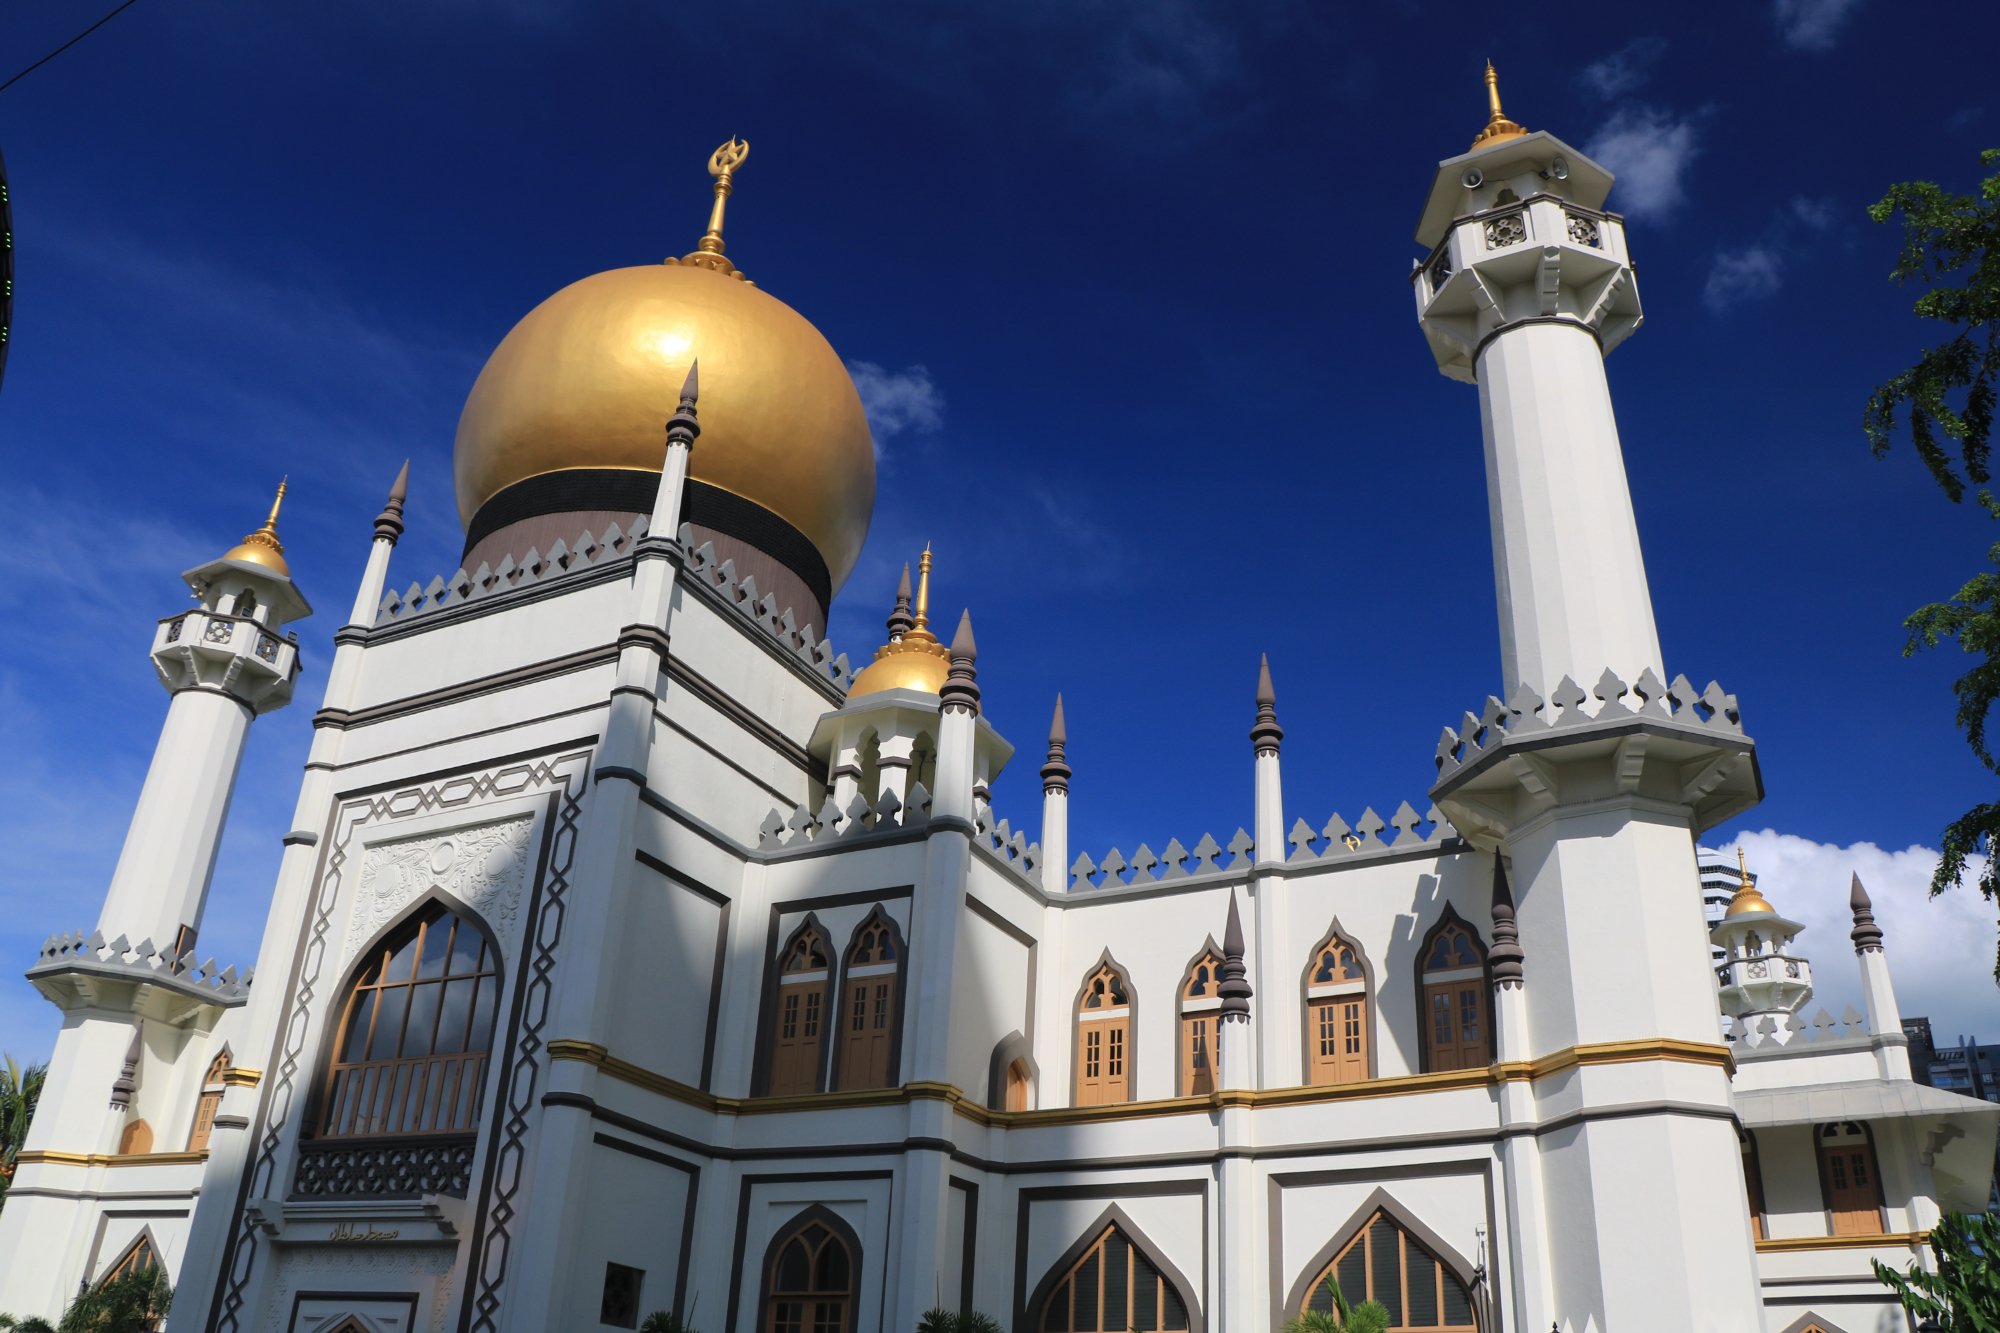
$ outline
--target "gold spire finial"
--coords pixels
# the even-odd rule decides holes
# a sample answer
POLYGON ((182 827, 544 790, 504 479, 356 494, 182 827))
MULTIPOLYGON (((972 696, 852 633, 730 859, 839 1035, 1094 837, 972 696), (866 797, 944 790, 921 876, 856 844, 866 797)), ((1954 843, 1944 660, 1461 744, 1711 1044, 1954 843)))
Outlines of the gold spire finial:
POLYGON ((1748 914, 1766 914, 1775 915, 1776 909, 1767 901, 1756 887, 1756 879, 1747 869, 1747 861, 1743 845, 1739 842, 1736 850, 1739 864, 1739 887, 1735 892, 1725 912, 1725 916, 1736 916, 1748 914))
POLYGON ((932 567, 931 543, 927 542, 919 560, 919 578, 914 609, 914 626, 909 637, 916 637, 935 642, 935 637, 928 629, 929 580, 932 567))
POLYGON ((1489 103, 1489 121, 1472 143, 1472 149, 1477 150, 1527 135, 1525 128, 1504 116, 1498 88, 1497 72, 1490 59, 1486 63, 1484 77, 1489 103))
POLYGON ((741 278, 741 273, 724 255, 723 228, 727 201, 733 190, 733 176, 747 159, 750 145, 746 141, 733 137, 712 152, 707 169, 714 179, 712 207, 707 230, 700 239, 696 250, 676 260, 669 258, 668 263, 689 263, 741 278))
POLYGON ((281 507, 287 491, 288 477, 279 482, 274 500, 267 517, 261 527, 246 535, 240 543, 225 554, 225 559, 243 560, 262 565, 285 577, 289 577, 289 567, 283 556, 283 546, 279 538, 277 524, 281 507))
MULTIPOLYGON (((905 689, 935 695, 943 688, 950 666, 950 653, 928 627, 929 583, 933 559, 929 542, 920 557, 913 619, 905 633, 896 634, 896 619, 892 616, 890 640, 876 650, 875 660, 856 676, 848 689, 850 701, 893 689, 905 689)), ((899 592, 897 615, 905 613, 908 571, 904 566, 903 592, 899 592)))

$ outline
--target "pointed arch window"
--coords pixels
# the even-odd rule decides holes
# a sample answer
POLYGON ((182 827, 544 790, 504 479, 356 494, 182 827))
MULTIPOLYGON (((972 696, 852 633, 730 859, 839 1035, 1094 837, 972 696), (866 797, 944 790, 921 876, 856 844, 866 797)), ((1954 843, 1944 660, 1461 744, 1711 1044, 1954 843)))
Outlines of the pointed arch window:
POLYGON ((1131 1005, 1129 989, 1122 974, 1108 962, 1098 966, 1086 979, 1077 1009, 1076 1106, 1106 1105, 1126 1102, 1131 1098, 1131 1005))
POLYGON ((1030 1109, 1030 1075, 1024 1064, 1017 1060, 1007 1066, 1004 1093, 1004 1109, 1008 1111, 1025 1111, 1030 1109))
POLYGON ((781 958, 774 1027, 769 1093, 776 1096, 818 1092, 830 971, 827 938, 816 925, 808 924, 796 934, 781 958))
POLYGON ((1310 1282, 1299 1313, 1333 1311, 1329 1280, 1351 1306, 1366 1300, 1377 1300, 1389 1311, 1389 1333, 1439 1333, 1475 1333, 1478 1327, 1468 1286, 1427 1247, 1385 1213, 1378 1211, 1310 1282))
POLYGON ((160 1257, 149 1232, 143 1232, 133 1240, 99 1280, 99 1285, 147 1269, 157 1269, 161 1267, 160 1257))
POLYGON ((1190 967, 1180 989, 1179 1088, 1182 1096, 1206 1095, 1216 1090, 1219 1067, 1219 1046, 1221 1038, 1219 985, 1222 960, 1213 948, 1206 949, 1190 967))
POLYGON ((225 1047, 211 1062, 206 1071, 187 1145, 187 1151, 201 1151, 206 1150, 225 1090, 223 1078, 231 1056, 225 1047))
POLYGON ((892 920, 878 908, 857 929, 844 961, 836 1087, 843 1090, 891 1087, 895 1082, 903 947, 892 920))
POLYGON ((477 923, 433 899, 365 955, 349 986, 341 1011, 316 1130, 319 1138, 469 1134, 478 1128, 500 989, 500 961, 496 947, 477 923))
POLYGON ((767 1265, 763 1333, 851 1333, 854 1321, 859 1256, 845 1237, 823 1218, 812 1217, 780 1235, 773 1245, 767 1265))
POLYGON ((1852 1121, 1819 1125, 1816 1134, 1822 1185, 1831 1233, 1835 1236, 1881 1234, 1883 1198, 1872 1138, 1865 1127, 1852 1121))
POLYGON ((1491 1063, 1492 1042, 1488 1012, 1488 985, 1485 946, 1463 920, 1447 908, 1445 916, 1426 938, 1420 952, 1423 1044, 1427 1072, 1482 1068, 1491 1063))
POLYGON ((1060 1278, 1043 1301, 1038 1327, 1042 1333, 1180 1333, 1191 1328, 1187 1303, 1177 1288, 1115 1224, 1109 1225, 1060 1278))
POLYGON ((1366 972, 1357 947, 1333 931, 1315 949, 1305 977, 1305 1083, 1316 1086, 1364 1081, 1370 1076, 1370 1017, 1366 972))

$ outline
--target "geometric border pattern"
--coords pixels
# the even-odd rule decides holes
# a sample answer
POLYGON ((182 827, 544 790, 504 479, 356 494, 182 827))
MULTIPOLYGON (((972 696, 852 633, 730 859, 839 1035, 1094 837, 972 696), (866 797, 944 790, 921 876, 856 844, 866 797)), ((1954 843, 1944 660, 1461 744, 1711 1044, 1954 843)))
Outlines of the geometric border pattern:
MULTIPOLYGON (((588 749, 551 759, 516 762, 483 773, 458 775, 429 786, 409 787, 347 801, 338 811, 338 834, 326 856, 304 935, 295 985, 284 1016, 260 1113, 261 1131, 254 1157, 239 1186, 237 1215, 219 1278, 219 1299, 212 1326, 219 1333, 242 1333, 248 1290, 263 1246, 248 1199, 272 1197, 281 1153, 292 1128, 293 1111, 301 1091, 299 1073, 313 1028, 313 1010, 335 907, 341 903, 348 866, 348 844, 357 828, 524 794, 542 787, 556 787, 565 795, 558 820, 565 832, 560 867, 549 867, 548 884, 567 890, 567 876, 575 851, 575 821, 588 775, 588 749)), ((560 911, 552 928, 537 923, 537 963, 542 989, 541 1019, 547 1018, 546 997, 554 943, 561 935, 560 911)), ((538 1032, 527 1047, 526 1081, 531 1092, 540 1064, 531 1058, 541 1045, 538 1032)), ((524 1128, 511 1113, 508 1122, 517 1157, 524 1128)), ((508 1098, 510 1113, 515 1109, 518 1075, 508 1098)), ((504 1275, 504 1242, 498 1276, 504 1275)))

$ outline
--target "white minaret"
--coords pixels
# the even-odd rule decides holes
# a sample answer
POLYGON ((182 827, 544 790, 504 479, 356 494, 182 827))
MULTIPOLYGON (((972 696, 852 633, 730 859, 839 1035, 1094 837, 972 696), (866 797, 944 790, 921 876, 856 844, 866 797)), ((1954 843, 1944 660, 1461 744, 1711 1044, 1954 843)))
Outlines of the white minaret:
POLYGON ((1755 1032, 1765 1017, 1773 1019, 1773 1038, 1782 1043, 1791 1037, 1786 1022, 1813 994, 1809 960, 1792 952, 1790 945, 1802 928, 1802 924, 1782 917, 1757 888, 1739 846, 1739 886, 1722 919, 1709 933, 1714 944, 1725 952, 1717 967, 1721 1011, 1737 1021, 1741 1032, 1755 1032))
POLYGON ((178 958, 193 948, 250 723, 257 716, 289 703, 300 664, 295 636, 280 633, 285 625, 310 615, 310 607, 293 584, 276 529, 285 488, 282 483, 265 524, 225 554, 184 574, 199 607, 159 622, 151 658, 172 700, 97 925, 108 938, 122 934, 135 943, 150 939, 158 949, 178 958))
POLYGON ((1587 689, 1607 667, 1632 682, 1647 668, 1661 672, 1661 656, 1603 357, 1633 332, 1643 320, 1621 218, 1601 210, 1613 180, 1609 173, 1546 132, 1527 133, 1501 114, 1496 74, 1487 66, 1491 121, 1470 152, 1441 163, 1416 236, 1430 252, 1411 275, 1420 321, 1442 373, 1479 388, 1498 599, 1504 693, 1524 682, 1546 698, 1566 675, 1587 689))
POLYGON ((1602 210, 1612 176, 1558 139, 1505 119, 1489 66, 1490 120, 1467 153, 1441 162, 1417 235, 1430 252, 1413 275, 1420 323, 1444 374, 1479 386, 1502 647, 1501 699, 1444 733, 1433 800, 1474 846, 1505 858, 1519 942, 1536 980, 1522 985, 1495 919, 1498 1053, 1529 1076, 1505 1098, 1509 1133, 1535 1135, 1537 1151, 1507 1156, 1513 1208, 1542 1214, 1514 1234, 1541 1232, 1561 1243, 1511 1256, 1509 1328, 1698 1328, 1713 1333, 1763 1333, 1762 1303, 1735 1130, 1730 1053, 1717 1034, 1717 997, 1697 891, 1696 836, 1754 804, 1762 790, 1734 697, 1667 686, 1602 359, 1641 319, 1620 218, 1602 210))
POLYGON ((184 574, 199 606, 158 622, 151 658, 172 699, 94 933, 53 937, 26 975, 64 1013, 44 1087, 0 1228, 0 1309, 33 1312, 49 1299, 49 1273, 68 1273, 76 1259, 70 1241, 94 1218, 99 1198, 85 1173, 106 1158, 138 1165, 187 1148, 192 1095, 182 1096, 186 1067, 206 1064, 213 1032, 226 1011, 246 1003, 248 977, 195 962, 192 953, 250 722, 289 701, 299 669, 296 640, 281 630, 311 611, 292 582, 276 530, 283 485, 265 523, 225 554, 184 574))

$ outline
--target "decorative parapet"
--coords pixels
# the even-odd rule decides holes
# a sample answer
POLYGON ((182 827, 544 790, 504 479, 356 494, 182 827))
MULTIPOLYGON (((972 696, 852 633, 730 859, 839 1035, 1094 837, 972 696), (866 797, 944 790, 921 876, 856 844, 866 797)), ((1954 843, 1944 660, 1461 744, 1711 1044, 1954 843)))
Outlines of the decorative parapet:
POLYGON ((1466 712, 1458 728, 1444 727, 1435 756, 1441 782, 1474 765, 1509 741, 1572 729, 1604 726, 1639 718, 1740 739, 1744 735, 1737 698, 1713 681, 1698 694, 1683 674, 1664 686, 1649 668, 1630 686, 1607 668, 1588 695, 1566 675, 1546 701, 1523 683, 1506 703, 1490 695, 1480 714, 1466 712))
POLYGON ((1141 843, 1128 862, 1116 847, 1094 862, 1087 853, 1080 853, 1070 867, 1070 888, 1071 892, 1173 880, 1226 871, 1248 870, 1253 862, 1255 840, 1240 827, 1225 848, 1217 844, 1211 835, 1205 833, 1190 852, 1176 839, 1169 839, 1161 855, 1155 855, 1147 844, 1141 843), (1222 864, 1219 859, 1225 850, 1232 854, 1228 864, 1222 864))
POLYGON ((1042 859, 1039 843, 1029 841, 1024 832, 1014 830, 1005 817, 994 823, 990 808, 982 802, 978 804, 976 817, 977 833, 976 842, 986 848, 1006 868, 1031 885, 1039 885, 1042 859))
POLYGON ((772 809, 759 829, 759 851, 796 850, 875 833, 883 834, 922 827, 929 822, 932 802, 931 795, 920 781, 911 786, 907 804, 889 790, 872 807, 864 795, 857 794, 844 811, 829 796, 816 813, 804 805, 794 806, 788 815, 781 809, 772 809))
MULTIPOLYGON (((854 674, 844 653, 836 653, 829 642, 819 637, 813 624, 798 625, 791 609, 780 611, 773 595, 759 596, 753 575, 738 579, 732 560, 717 560, 713 543, 705 542, 688 555, 686 568, 708 586, 721 593, 724 601, 815 673, 843 690, 848 689, 854 674)), ((683 525, 679 536, 684 549, 691 543, 692 529, 683 525)))
MULTIPOLYGON (((547 583, 628 557, 648 534, 648 519, 639 515, 628 529, 614 521, 596 536, 582 532, 573 543, 556 542, 546 554, 532 548, 517 562, 509 555, 496 568, 483 561, 472 574, 460 568, 448 579, 435 576, 427 587, 412 583, 406 593, 385 595, 374 623, 377 627, 403 624, 430 614, 547 583)), ((754 576, 738 577, 732 560, 719 560, 712 542, 690 549, 693 528, 683 525, 678 535, 681 548, 687 553, 684 567, 706 587, 720 594, 721 601, 821 677, 844 691, 853 675, 845 654, 837 654, 811 624, 799 625, 793 611, 780 609, 773 594, 759 595, 754 576)))
POLYGON ((1738 1046, 1743 1054, 1766 1053, 1778 1049, 1798 1050, 1804 1044, 1858 1041, 1873 1036, 1865 1018, 1850 1005, 1837 1020, 1822 1006, 1808 1023, 1794 1012, 1781 1026, 1771 1014, 1764 1014, 1753 1021, 1723 1016, 1724 1038, 1738 1046))
POLYGON ((532 547, 517 562, 510 554, 496 567, 482 561, 477 570, 469 574, 461 567, 448 579, 435 576, 427 587, 413 582, 403 595, 392 591, 384 597, 374 623, 377 627, 408 622, 414 618, 537 585, 629 555, 647 532, 647 518, 635 517, 629 531, 614 521, 595 537, 586 530, 568 545, 559 539, 546 554, 532 547))
MULTIPOLYGON (((1255 840, 1246 830, 1239 828, 1226 847, 1217 844, 1212 835, 1204 834, 1191 851, 1172 838, 1159 855, 1143 842, 1128 860, 1116 847, 1097 860, 1080 853, 1069 869, 1071 892, 1174 880, 1209 874, 1248 871, 1254 863, 1255 840)), ((1318 832, 1300 818, 1287 838, 1293 849, 1285 864, 1296 865, 1330 861, 1373 852, 1440 846, 1457 832, 1434 805, 1421 817, 1404 801, 1386 824, 1371 807, 1351 826, 1336 811, 1318 832), (1396 831, 1391 839, 1380 836, 1392 828, 1396 831)))
POLYGON ((1483 851, 1501 846, 1513 831, 1559 807, 1616 799, 1645 800, 1660 809, 1683 808, 1696 834, 1743 813, 1762 799, 1754 742, 1745 734, 1736 697, 1714 682, 1698 693, 1683 675, 1667 687, 1650 668, 1630 685, 1607 669, 1588 694, 1566 675, 1546 700, 1524 685, 1506 703, 1490 696, 1480 714, 1466 713, 1458 728, 1444 727, 1434 755, 1439 775, 1429 794, 1460 834, 1483 851))
POLYGON ((144 985, 161 986, 220 1007, 235 1007, 247 1000, 255 968, 246 968, 239 979, 235 966, 218 969, 212 958, 196 966, 192 952, 174 958, 156 948, 150 938, 133 946, 123 934, 107 943, 99 930, 87 936, 80 931, 52 935, 44 943, 26 975, 32 982, 52 984, 63 976, 81 973, 144 985))
POLYGON ((1294 848, 1286 863, 1294 864, 1347 857, 1359 853, 1398 848, 1437 847, 1457 833, 1436 805, 1431 805, 1421 817, 1407 801, 1401 803, 1386 824, 1370 806, 1352 827, 1336 811, 1317 833, 1302 819, 1296 820, 1287 840, 1294 848), (1395 836, 1385 841, 1381 835, 1392 828, 1395 836))

